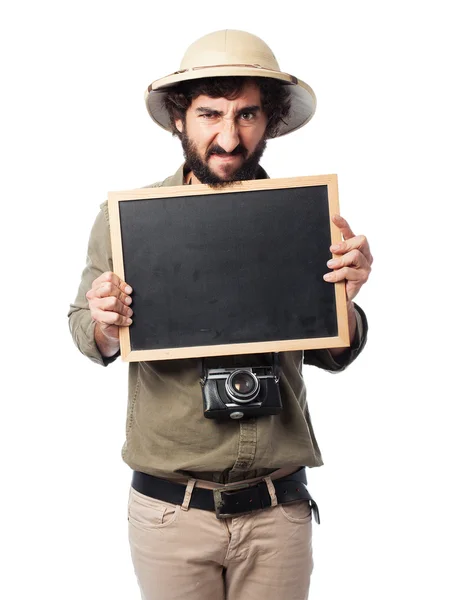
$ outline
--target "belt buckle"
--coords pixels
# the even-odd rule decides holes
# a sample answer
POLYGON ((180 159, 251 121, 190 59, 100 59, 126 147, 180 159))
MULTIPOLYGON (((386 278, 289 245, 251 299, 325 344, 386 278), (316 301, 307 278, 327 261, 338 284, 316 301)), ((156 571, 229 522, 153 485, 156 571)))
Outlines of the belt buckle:
POLYGON ((224 486, 223 488, 219 488, 213 489, 214 503, 216 516, 218 519, 222 519, 229 518, 236 515, 245 513, 223 513, 221 512, 223 508, 224 504, 222 496, 223 493, 229 493, 229 492, 247 488, 252 487, 247 483, 243 483, 234 485, 229 484, 230 487, 224 486))

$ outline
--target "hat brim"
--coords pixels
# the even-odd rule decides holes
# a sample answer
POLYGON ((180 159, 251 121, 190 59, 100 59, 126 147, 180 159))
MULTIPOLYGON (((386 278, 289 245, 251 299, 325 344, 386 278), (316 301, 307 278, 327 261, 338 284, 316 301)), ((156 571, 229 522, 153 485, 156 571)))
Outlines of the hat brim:
POLYGON ((177 72, 153 82, 145 93, 145 100, 148 112, 153 120, 165 130, 171 131, 171 126, 169 116, 164 104, 165 95, 170 88, 180 82, 208 77, 229 77, 240 76, 272 78, 290 86, 291 104, 290 116, 285 121, 280 123, 276 137, 292 132, 302 127, 310 121, 316 111, 316 97, 314 92, 307 84, 291 75, 278 71, 261 68, 248 65, 244 66, 222 65, 215 66, 195 68, 177 72))

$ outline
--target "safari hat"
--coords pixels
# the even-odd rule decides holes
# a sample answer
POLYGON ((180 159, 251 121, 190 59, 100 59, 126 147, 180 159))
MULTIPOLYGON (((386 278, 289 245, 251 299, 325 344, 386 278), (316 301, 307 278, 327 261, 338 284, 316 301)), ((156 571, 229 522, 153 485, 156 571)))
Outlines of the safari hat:
POLYGON ((312 118, 316 108, 316 97, 312 89, 305 83, 294 76, 281 71, 274 54, 265 42, 255 35, 240 30, 221 30, 202 37, 189 46, 182 60, 179 70, 155 81, 149 86, 145 93, 146 106, 150 115, 155 122, 166 130, 171 131, 170 119, 164 105, 165 95, 169 88, 180 82, 209 77, 220 77, 241 76, 264 77, 278 80, 288 85, 291 98, 291 107, 290 116, 280 125, 277 136, 285 135, 302 127, 312 118))

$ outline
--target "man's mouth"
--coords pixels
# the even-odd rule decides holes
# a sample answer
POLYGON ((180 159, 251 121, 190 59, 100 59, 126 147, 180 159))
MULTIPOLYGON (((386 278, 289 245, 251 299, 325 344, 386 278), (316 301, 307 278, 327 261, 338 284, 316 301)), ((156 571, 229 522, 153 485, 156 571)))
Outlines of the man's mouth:
POLYGON ((213 157, 218 159, 223 162, 228 162, 233 161, 239 157, 243 159, 247 157, 248 153, 246 149, 240 144, 230 152, 225 151, 224 149, 217 144, 214 144, 209 150, 205 160, 208 160, 213 157))
POLYGON ((241 158, 241 154, 221 154, 213 153, 215 154, 211 154, 211 158, 213 157, 223 161, 227 161, 227 162, 235 160, 239 158, 241 158))

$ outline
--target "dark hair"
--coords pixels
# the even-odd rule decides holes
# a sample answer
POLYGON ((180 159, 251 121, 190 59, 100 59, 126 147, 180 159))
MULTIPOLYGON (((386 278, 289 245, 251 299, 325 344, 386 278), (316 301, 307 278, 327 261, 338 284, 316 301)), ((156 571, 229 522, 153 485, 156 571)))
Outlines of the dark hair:
POLYGON ((196 97, 204 95, 214 98, 224 97, 230 100, 237 98, 246 84, 255 83, 260 89, 262 108, 268 119, 266 131, 266 137, 273 137, 277 136, 279 124, 289 115, 291 104, 288 86, 277 80, 264 77, 223 76, 219 77, 203 78, 182 82, 169 89, 164 99, 164 105, 169 114, 173 135, 181 136, 175 125, 175 118, 185 120, 186 111, 196 97))

